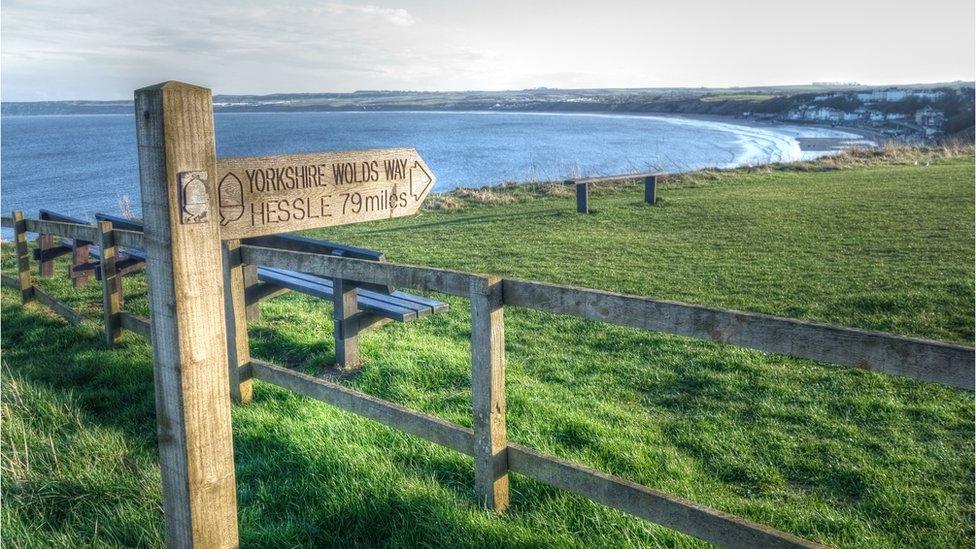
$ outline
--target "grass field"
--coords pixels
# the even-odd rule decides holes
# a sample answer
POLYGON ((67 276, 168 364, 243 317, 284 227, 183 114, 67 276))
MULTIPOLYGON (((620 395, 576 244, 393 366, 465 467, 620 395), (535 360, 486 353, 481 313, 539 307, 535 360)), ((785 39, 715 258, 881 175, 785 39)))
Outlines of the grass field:
MULTIPOLYGON (((973 547, 974 401, 970 393, 878 374, 520 309, 506 308, 508 425, 512 440, 823 543, 843 547, 973 547)), ((910 165, 879 165, 827 171, 749 170, 690 176, 661 192, 658 207, 643 206, 637 187, 593 195, 594 215, 576 215, 572 197, 537 198, 500 205, 477 205, 390 222, 317 231, 318 236, 383 250, 391 261, 507 275, 868 328, 973 345, 974 309, 974 158, 969 156, 910 165)), ((498 518, 480 510, 474 501, 472 459, 258 381, 253 404, 233 410, 241 538, 243 546, 699 546, 701 542, 514 475, 511 513, 498 518)), ((22 307, 13 291, 2 293, 3 396, 2 533, 5 547, 160 545, 162 523, 149 346, 131 333, 118 350, 101 342, 98 287, 72 293, 59 264, 56 278, 42 284, 91 316, 93 322, 70 327, 38 304, 22 307)), ((408 324, 391 324, 361 338, 367 365, 349 386, 470 427, 469 323, 467 301, 447 297, 451 312, 408 324)), ((314 374, 332 358, 330 307, 319 301, 292 294, 263 304, 264 320, 251 326, 253 355, 314 374)), ((127 308, 146 314, 143 280, 127 282, 127 308)))

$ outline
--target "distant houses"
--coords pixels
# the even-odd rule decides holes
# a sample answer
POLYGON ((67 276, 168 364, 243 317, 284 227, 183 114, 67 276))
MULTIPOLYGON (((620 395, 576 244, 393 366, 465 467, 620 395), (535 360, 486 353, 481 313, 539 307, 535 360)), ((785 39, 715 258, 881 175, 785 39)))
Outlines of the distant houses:
POLYGON ((944 135, 947 117, 944 111, 936 107, 947 95, 947 91, 939 90, 890 87, 885 89, 862 91, 840 91, 825 93, 810 97, 804 102, 789 109, 785 116, 787 120, 837 124, 841 123, 866 124, 880 128, 887 127, 899 133, 905 132, 924 138, 934 138, 944 135))
POLYGON ((946 95, 945 91, 939 90, 919 90, 908 88, 888 88, 884 89, 853 93, 852 92, 840 91, 817 95, 814 99, 816 101, 826 101, 831 99, 853 97, 865 104, 874 103, 896 102, 911 97, 920 99, 935 100, 942 98, 946 95))
POLYGON ((870 121, 877 122, 903 120, 908 118, 908 114, 895 112, 884 113, 878 110, 859 108, 852 111, 846 111, 830 107, 811 105, 805 105, 791 109, 786 116, 787 120, 803 121, 836 122, 870 121))
POLYGON ((915 114, 915 123, 922 127, 925 132, 927 137, 933 137, 941 134, 945 123, 945 114, 943 111, 936 109, 929 105, 919 110, 915 114))

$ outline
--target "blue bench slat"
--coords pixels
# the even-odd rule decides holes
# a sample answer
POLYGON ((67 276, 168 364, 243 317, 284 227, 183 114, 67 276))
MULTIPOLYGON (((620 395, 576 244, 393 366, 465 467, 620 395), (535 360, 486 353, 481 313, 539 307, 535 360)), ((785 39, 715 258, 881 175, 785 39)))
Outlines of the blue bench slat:
MULTIPOLYGON (((260 280, 282 286, 300 292, 331 300, 334 294, 331 280, 323 278, 313 281, 296 277, 294 272, 264 267, 258 267, 258 276, 260 280)), ((417 318, 417 311, 397 306, 387 302, 383 302, 360 292, 357 301, 360 309, 378 314, 385 317, 404 322, 417 318)))
MULTIPOLYGON (((360 289, 358 295, 367 301, 375 303, 380 307, 395 311, 412 313, 418 317, 426 316, 432 313, 432 308, 418 305, 410 301, 396 298, 386 294, 360 289)), ((277 276, 293 277, 315 285, 319 285, 328 291, 330 299, 334 292, 332 280, 325 277, 280 269, 275 269, 277 276)))
MULTIPOLYGON (((420 317, 424 317, 434 313, 436 309, 431 305, 404 298, 401 296, 409 295, 402 292, 398 295, 375 292, 370 290, 360 289, 358 294, 384 303, 388 303, 394 306, 414 311, 420 317)), ((284 274, 294 276, 312 282, 318 283, 325 280, 331 286, 333 281, 328 278, 301 272, 286 271, 278 269, 284 274)))
POLYGON ((425 306, 430 308, 433 313, 439 313, 447 311, 449 309, 449 305, 444 302, 418 295, 411 294, 397 290, 391 293, 390 295, 407 301, 411 301, 425 306))

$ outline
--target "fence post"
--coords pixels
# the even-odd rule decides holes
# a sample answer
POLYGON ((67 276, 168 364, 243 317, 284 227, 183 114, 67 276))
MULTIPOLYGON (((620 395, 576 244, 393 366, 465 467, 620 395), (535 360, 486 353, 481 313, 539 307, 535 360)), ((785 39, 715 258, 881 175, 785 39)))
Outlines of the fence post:
POLYGON ((644 178, 644 202, 653 206, 656 202, 656 185, 657 175, 651 175, 644 178))
POLYGON ((134 95, 145 245, 151 314, 158 443, 161 469, 166 544, 170 547, 235 547, 239 545, 231 422, 221 248, 215 178, 215 148, 211 91, 203 88, 173 81, 137 90, 134 95))
MULTIPOLYGON (((243 267, 243 276, 245 296, 249 289, 259 284, 257 272, 257 266, 252 264, 245 264, 243 267)), ((246 320, 250 322, 256 322, 261 320, 261 313, 259 300, 255 300, 254 302, 245 306, 246 314, 246 320)))
POLYGON ((12 214, 12 219, 14 223, 15 237, 15 243, 17 259, 18 273, 18 282, 21 295, 22 303, 26 303, 33 299, 34 295, 30 269, 30 260, 28 252, 26 222, 22 211, 14 211, 12 214))
POLYGON ((116 264, 118 257, 118 249, 115 240, 112 223, 107 221, 98 221, 98 227, 101 250, 100 256, 101 280, 103 299, 103 313, 105 329, 106 341, 112 347, 121 339, 122 331, 120 314, 122 305, 121 292, 121 285, 117 282, 119 277, 116 264))
POLYGON ((504 319, 502 299, 502 278, 493 276, 472 280, 470 293, 471 307, 472 395, 474 442, 475 487, 476 495, 483 505, 497 512, 504 512, 509 506, 509 492, 505 390, 505 348, 504 319))
POLYGON ((359 326, 358 291, 351 281, 333 277, 334 332, 335 338, 335 368, 342 370, 352 370, 361 366, 358 343, 359 326))
POLYGON ((238 404, 248 404, 252 397, 252 383, 250 379, 242 379, 240 369, 250 364, 249 343, 246 314, 244 270, 245 266, 241 259, 239 240, 230 240, 223 243, 222 248, 225 320, 227 333, 228 367, 231 399, 238 404))
POLYGON ((575 182, 569 181, 575 184, 576 199, 577 207, 577 213, 582 213, 584 214, 589 213, 589 185, 586 183, 575 182))
POLYGON ((47 252, 53 247, 54 236, 50 234, 40 234, 38 238, 38 247, 40 256, 39 269, 39 278, 49 278, 53 276, 53 260, 47 256, 47 252))

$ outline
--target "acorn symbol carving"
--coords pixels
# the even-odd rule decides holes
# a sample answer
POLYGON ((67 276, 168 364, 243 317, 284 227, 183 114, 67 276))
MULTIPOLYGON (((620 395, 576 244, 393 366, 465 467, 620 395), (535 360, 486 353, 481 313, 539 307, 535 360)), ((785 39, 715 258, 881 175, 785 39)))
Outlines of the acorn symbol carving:
POLYGON ((226 225, 241 218, 244 212, 243 193, 243 188, 240 179, 232 173, 229 173, 223 177, 218 186, 219 208, 222 226, 226 225))

